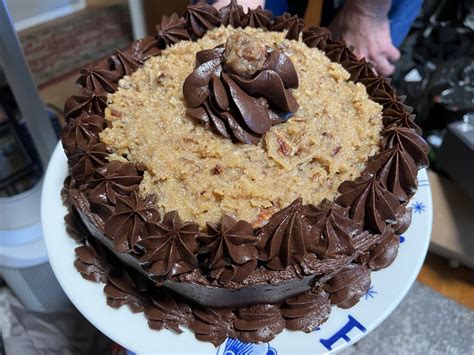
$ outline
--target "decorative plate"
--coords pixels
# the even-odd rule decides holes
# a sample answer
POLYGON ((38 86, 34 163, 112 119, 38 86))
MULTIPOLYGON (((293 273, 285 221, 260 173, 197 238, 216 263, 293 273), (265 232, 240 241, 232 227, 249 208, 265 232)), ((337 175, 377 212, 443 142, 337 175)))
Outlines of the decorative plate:
POLYGON ((217 349, 211 344, 196 340, 192 332, 184 328, 184 334, 177 335, 167 330, 155 331, 149 328, 144 313, 133 314, 127 307, 116 309, 107 306, 102 284, 84 280, 74 266, 76 242, 66 234, 63 218, 67 212, 61 201, 60 192, 67 173, 67 163, 62 147, 58 143, 46 172, 42 195, 42 220, 44 237, 52 268, 60 284, 71 301, 84 316, 103 333, 129 350, 139 354, 217 354, 221 355, 242 354, 251 355, 263 354, 268 355, 285 354, 322 354, 336 352, 356 342, 378 326, 397 306, 409 290, 420 270, 428 248, 430 238, 432 221, 432 204, 430 187, 426 170, 421 170, 418 175, 419 190, 410 202, 413 212, 412 223, 409 229, 401 237, 398 256, 390 267, 371 273, 372 284, 368 292, 354 307, 345 310, 334 307, 328 320, 311 333, 297 332, 285 330, 269 343, 263 344, 248 344, 229 338, 217 349))

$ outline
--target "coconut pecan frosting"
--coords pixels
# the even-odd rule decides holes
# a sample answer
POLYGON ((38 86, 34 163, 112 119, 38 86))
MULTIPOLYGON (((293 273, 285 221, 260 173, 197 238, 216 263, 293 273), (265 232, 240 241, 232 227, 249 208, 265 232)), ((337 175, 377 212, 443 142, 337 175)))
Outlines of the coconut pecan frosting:
MULTIPOLYGON (((315 27, 302 31, 302 21, 287 14, 276 18, 260 7, 246 12, 234 1, 219 11, 202 2, 189 6, 184 16, 164 17, 155 36, 136 41, 127 49, 118 51, 108 58, 82 70, 78 82, 82 87, 80 93, 68 99, 65 105, 67 124, 63 131, 62 141, 68 160, 70 174, 63 185, 62 198, 69 211, 65 219, 71 236, 83 245, 76 249, 76 268, 87 279, 105 283, 107 302, 112 308, 126 305, 134 312, 144 312, 151 329, 167 329, 179 333, 182 326, 190 327, 198 339, 220 345, 228 336, 251 342, 269 341, 285 328, 310 332, 327 319, 331 304, 345 308, 353 306, 370 286, 370 271, 386 267, 396 258, 400 235, 409 226, 411 213, 406 204, 417 189, 417 170, 428 165, 427 147, 409 109, 385 79, 376 75, 365 60, 358 60, 344 43, 334 40, 326 29, 315 27), (301 40, 308 46, 324 51, 330 59, 339 63, 349 72, 353 81, 364 84, 371 99, 383 105, 383 129, 379 153, 369 158, 367 166, 358 179, 341 183, 339 197, 334 201, 325 200, 317 206, 307 205, 299 199, 274 214, 262 228, 253 228, 249 222, 224 216, 218 221, 209 221, 205 231, 192 221, 182 221, 177 210, 161 216, 156 208, 153 196, 142 196, 138 190, 145 168, 132 163, 108 160, 109 150, 100 140, 99 134, 106 126, 104 111, 107 106, 107 94, 117 91, 119 78, 134 72, 150 57, 183 40, 195 40, 219 25, 239 27, 251 26, 268 31, 286 31, 288 40, 301 40)), ((230 38, 224 45, 196 53, 196 67, 183 84, 183 93, 190 116, 237 144, 254 143, 273 125, 286 122, 299 107, 290 90, 298 86, 298 76, 288 57, 240 34, 230 38)))

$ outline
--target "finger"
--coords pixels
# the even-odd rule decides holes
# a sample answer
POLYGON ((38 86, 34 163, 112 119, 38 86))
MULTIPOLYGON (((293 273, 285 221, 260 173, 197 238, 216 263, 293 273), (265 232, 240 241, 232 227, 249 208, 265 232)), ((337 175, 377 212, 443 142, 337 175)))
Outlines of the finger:
POLYGON ((212 5, 218 10, 225 6, 226 6, 229 1, 225 0, 219 0, 215 2, 212 5))
POLYGON ((329 25, 328 28, 332 35, 333 39, 337 40, 341 40, 341 35, 342 31, 336 17, 329 25))
MULTIPOLYGON (((238 5, 240 5, 247 11, 248 8, 253 9, 258 7, 259 6, 265 7, 265 0, 241 0, 237 2, 240 4, 238 5)), ((226 1, 226 3, 229 3, 231 1, 226 1)))
POLYGON ((395 70, 395 66, 389 62, 388 58, 382 55, 380 55, 373 59, 373 61, 377 72, 383 76, 387 76, 391 75, 394 71, 395 70))
POLYGON ((373 61, 369 61, 372 65, 373 63, 372 70, 375 74, 376 75, 378 76, 381 75, 378 71, 376 65, 375 67, 375 63, 373 61))
POLYGON ((360 48, 354 48, 354 53, 359 60, 363 58, 367 58, 368 61, 368 51, 360 48))
POLYGON ((398 61, 399 60, 401 55, 400 52, 395 46, 391 45, 385 50, 385 54, 386 54, 389 61, 394 62, 398 61))

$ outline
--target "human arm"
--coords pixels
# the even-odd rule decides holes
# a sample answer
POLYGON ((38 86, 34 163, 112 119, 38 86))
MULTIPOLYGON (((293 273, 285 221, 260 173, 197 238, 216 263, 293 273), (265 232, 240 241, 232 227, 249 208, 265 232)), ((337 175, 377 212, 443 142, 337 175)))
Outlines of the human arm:
MULTIPOLYGON (((248 8, 252 8, 252 9, 257 7, 260 6, 264 7, 265 5, 265 0, 239 0, 237 3, 243 7, 244 11, 247 11, 248 8)), ((229 5, 227 4, 231 1, 229 0, 218 0, 212 5, 216 8, 219 9, 224 6, 229 5)))
POLYGON ((392 74, 395 68, 392 63, 398 60, 400 56, 400 52, 392 43, 388 15, 391 5, 391 0, 347 0, 343 6, 329 26, 329 28, 335 37, 339 39, 343 39, 347 44, 355 47, 355 53, 358 58, 366 57, 370 61, 374 63, 376 71, 380 74, 386 76, 392 74))

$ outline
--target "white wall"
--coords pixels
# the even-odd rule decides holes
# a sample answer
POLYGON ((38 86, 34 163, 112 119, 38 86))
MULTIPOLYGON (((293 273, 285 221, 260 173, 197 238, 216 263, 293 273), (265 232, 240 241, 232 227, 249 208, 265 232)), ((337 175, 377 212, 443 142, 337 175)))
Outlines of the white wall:
POLYGON ((52 20, 65 16, 77 11, 84 9, 86 4, 84 0, 6 0, 7 7, 18 31, 52 20))

